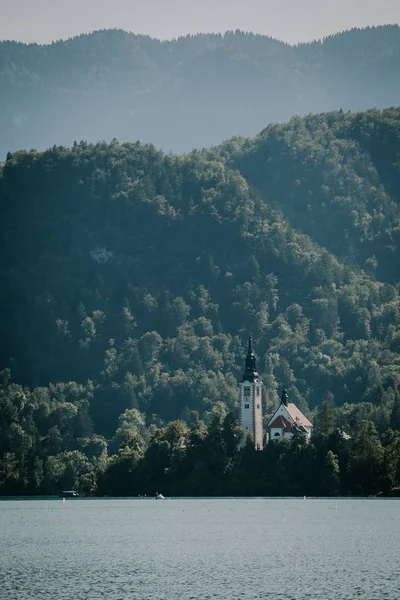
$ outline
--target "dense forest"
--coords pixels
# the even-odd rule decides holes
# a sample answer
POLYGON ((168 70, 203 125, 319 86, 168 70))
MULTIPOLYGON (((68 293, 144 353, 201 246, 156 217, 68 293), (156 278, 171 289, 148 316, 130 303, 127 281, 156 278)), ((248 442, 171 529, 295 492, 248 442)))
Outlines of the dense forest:
POLYGON ((395 284, 400 281, 400 263, 398 258, 400 250, 400 126, 398 108, 383 111, 371 110, 357 114, 337 112, 294 118, 286 125, 270 125, 254 139, 232 139, 217 149, 219 154, 226 155, 229 165, 237 169, 268 203, 282 212, 292 226, 301 230, 343 262, 369 273, 373 278, 395 284))
POLYGON ((391 493, 400 486, 400 305, 398 280, 400 109, 354 113, 337 112, 294 119, 287 124, 269 127, 253 139, 234 138, 210 150, 174 157, 143 143, 76 143, 70 148, 55 146, 49 150, 9 153, 0 170, 0 282, 5 293, 0 298, 1 369, 0 406, 0 493, 56 493, 66 487, 99 494, 152 494, 157 488, 168 494, 351 494, 391 493), (291 442, 271 443, 259 454, 248 444, 238 449, 241 432, 237 424, 237 382, 243 367, 247 335, 251 329, 264 389, 263 405, 266 421, 277 405, 280 387, 287 386, 291 400, 313 419, 316 431, 309 445, 298 432, 291 442))
POLYGON ((4 159, 7 152, 25 148, 45 148, 53 144, 72 144, 74 140, 140 140, 150 142, 167 151, 183 152, 217 143, 232 135, 254 135, 269 122, 283 122, 294 116, 339 109, 356 111, 400 105, 400 27, 393 25, 348 31, 311 43, 292 46, 267 37, 243 32, 189 36, 170 41, 162 41, 117 30, 100 31, 47 45, 25 44, 9 41, 0 43, 0 131, 0 158, 4 159))

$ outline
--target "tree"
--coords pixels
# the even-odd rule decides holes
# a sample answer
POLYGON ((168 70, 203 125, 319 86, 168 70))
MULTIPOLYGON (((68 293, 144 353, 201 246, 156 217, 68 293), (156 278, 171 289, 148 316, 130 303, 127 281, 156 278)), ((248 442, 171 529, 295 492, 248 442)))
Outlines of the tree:
POLYGON ((368 494, 373 494, 378 490, 383 473, 383 459, 384 451, 375 427, 373 423, 369 421, 362 421, 356 436, 352 444, 351 462, 352 484, 352 488, 355 493, 368 494))
POLYGON ((323 484, 321 492, 325 495, 337 495, 340 490, 340 470, 338 458, 331 450, 328 450, 324 461, 323 470, 323 484))
POLYGON ((392 410, 390 422, 391 428, 397 431, 400 431, 400 393, 398 389, 396 389, 392 410))
POLYGON ((230 411, 225 417, 223 421, 222 430, 222 436, 224 441, 225 447, 226 455, 228 459, 233 460, 238 452, 238 448, 243 434, 240 426, 238 421, 230 411))
POLYGON ((392 489, 400 486, 400 432, 389 429, 385 436, 383 466, 382 487, 386 493, 390 493, 392 489))
POLYGON ((324 436, 329 436, 333 432, 336 425, 336 408, 333 394, 327 391, 324 395, 322 403, 318 409, 315 426, 315 433, 320 434, 324 436))

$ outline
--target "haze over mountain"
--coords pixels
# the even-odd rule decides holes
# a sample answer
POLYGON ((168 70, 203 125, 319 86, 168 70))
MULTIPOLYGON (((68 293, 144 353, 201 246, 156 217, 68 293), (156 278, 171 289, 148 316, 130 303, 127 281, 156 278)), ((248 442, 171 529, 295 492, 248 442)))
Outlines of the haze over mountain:
POLYGON ((165 42, 116 30, 101 31, 45 46, 0 42, 0 102, 3 108, 0 115, 0 155, 22 148, 45 148, 54 144, 72 144, 74 140, 138 140, 154 143, 158 147, 179 152, 216 144, 234 134, 253 135, 268 123, 287 120, 293 115, 337 109, 354 110, 398 105, 400 101, 400 28, 396 25, 350 31, 327 38, 322 42, 291 46, 267 37, 239 32, 224 34, 196 35, 165 42))

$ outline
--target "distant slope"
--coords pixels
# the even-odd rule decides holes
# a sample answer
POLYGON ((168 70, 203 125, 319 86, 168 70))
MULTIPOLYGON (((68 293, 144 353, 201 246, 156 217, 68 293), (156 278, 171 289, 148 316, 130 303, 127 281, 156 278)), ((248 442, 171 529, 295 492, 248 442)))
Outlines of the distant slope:
MULTIPOLYGON (((228 164, 240 170, 250 185, 256 188, 267 202, 282 211, 292 226, 306 233, 315 241, 345 262, 366 270, 380 280, 395 283, 400 280, 400 108, 379 111, 375 110, 355 114, 339 112, 308 116, 303 119, 295 118, 285 125, 271 125, 253 139, 229 141, 218 148, 216 152, 228 157, 228 164)), ((214 149, 205 154, 213 155, 214 149)))
POLYGON ((7 42, 0 43, 0 131, 0 156, 20 148, 44 148, 54 144, 71 144, 75 140, 120 139, 150 141, 167 150, 184 151, 217 143, 232 134, 254 135, 265 123, 288 120, 292 115, 337 109, 352 110, 391 106, 400 104, 400 29, 397 25, 345 32, 314 43, 293 47, 266 37, 238 32, 221 35, 197 35, 166 42, 115 30, 98 32, 45 46, 7 42))

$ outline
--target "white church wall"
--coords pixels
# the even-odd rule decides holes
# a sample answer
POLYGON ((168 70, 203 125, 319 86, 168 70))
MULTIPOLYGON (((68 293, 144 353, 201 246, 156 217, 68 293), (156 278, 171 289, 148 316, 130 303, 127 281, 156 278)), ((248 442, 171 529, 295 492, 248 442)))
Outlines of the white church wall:
POLYGON ((248 382, 244 382, 241 386, 241 426, 250 433, 254 435, 254 417, 253 402, 252 385, 248 382))
POLYGON ((262 414, 262 385, 260 381, 251 382, 245 381, 240 384, 240 422, 245 431, 253 436, 255 447, 259 449, 263 449, 263 442, 264 434, 262 414))
POLYGON ((270 439, 274 440, 276 439, 280 439, 278 438, 283 437, 283 429, 281 428, 270 428, 270 439))
POLYGON ((262 409, 262 390, 260 382, 256 382, 254 386, 253 392, 254 396, 254 411, 255 441, 255 447, 261 450, 263 447, 264 430, 263 426, 262 409))
POLYGON ((310 440, 312 431, 312 428, 308 426, 305 427, 307 433, 306 434, 307 440, 310 440))
POLYGON ((286 407, 282 404, 280 404, 278 408, 274 414, 270 422, 279 416, 283 416, 286 420, 293 424, 293 419, 289 413, 286 409, 286 407))

